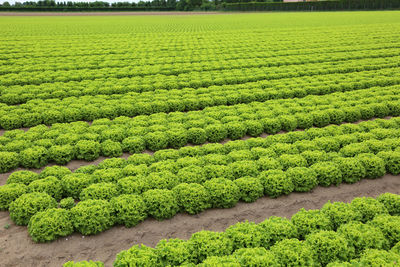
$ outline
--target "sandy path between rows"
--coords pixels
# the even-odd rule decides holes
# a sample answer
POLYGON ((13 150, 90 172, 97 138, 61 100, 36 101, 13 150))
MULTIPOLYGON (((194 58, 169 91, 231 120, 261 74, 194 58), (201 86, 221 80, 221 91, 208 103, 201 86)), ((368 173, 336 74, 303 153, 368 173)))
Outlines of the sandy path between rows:
POLYGON ((301 208, 312 209, 318 209, 329 200, 349 202, 355 197, 366 196, 375 197, 384 192, 400 193, 400 176, 387 175, 382 178, 374 180, 363 180, 355 184, 343 184, 337 187, 333 186, 328 188, 318 187, 308 193, 293 193, 288 196, 272 199, 265 197, 251 204, 239 203, 236 207, 229 209, 211 209, 194 216, 179 214, 169 220, 159 222, 153 219, 148 219, 137 226, 129 229, 122 226, 117 226, 103 233, 93 236, 84 236, 77 234, 45 244, 35 244, 28 236, 26 227, 15 226, 10 219, 8 212, 0 212, 0 242, 1 266, 30 266, 34 267, 45 266, 60 266, 68 260, 102 260, 106 265, 111 267, 117 253, 130 247, 135 244, 142 243, 153 247, 162 238, 178 238, 187 239, 195 232, 202 230, 222 231, 227 227, 237 222, 246 220, 260 222, 271 216, 281 216, 289 218, 301 208), (10 223, 9 230, 3 227, 10 223))

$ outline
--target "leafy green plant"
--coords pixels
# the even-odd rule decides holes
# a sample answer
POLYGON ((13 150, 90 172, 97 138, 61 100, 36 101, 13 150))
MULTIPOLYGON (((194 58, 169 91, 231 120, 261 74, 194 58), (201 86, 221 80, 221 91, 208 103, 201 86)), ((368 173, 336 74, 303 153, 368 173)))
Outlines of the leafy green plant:
POLYGON ((33 192, 35 193, 27 193, 22 195, 12 202, 10 203, 9 208, 10 216, 13 221, 18 225, 27 225, 31 217, 37 213, 48 209, 57 207, 57 203, 55 199, 45 193, 33 192))
POLYGON ((208 191, 200 184, 192 183, 188 184, 186 183, 182 183, 173 188, 173 192, 175 193, 178 204, 180 208, 184 210, 190 214, 196 214, 206 209, 211 207, 210 198, 208 191))
POLYGON ((155 218, 155 219, 160 220, 168 219, 174 216, 179 210, 178 202, 175 195, 172 190, 162 189, 152 189, 154 190, 149 190, 143 193, 143 198, 147 207, 148 214, 155 218))
POLYGON ((27 188, 26 185, 22 184, 14 183, 10 183, 12 184, 8 184, 1 186, 0 187, 0 210, 8 210, 10 203, 12 202, 19 197, 27 192, 27 188))
POLYGON ((30 183, 27 188, 28 192, 41 192, 46 193, 51 196, 56 200, 58 201, 61 199, 63 192, 62 184, 60 180, 57 178, 53 176, 48 176, 45 178, 36 180, 30 183))
POLYGON ((247 176, 235 180, 234 182, 238 187, 240 191, 240 200, 244 201, 245 202, 253 202, 264 195, 264 188, 262 184, 259 179, 253 177, 247 176))
POLYGON ((36 242, 46 242, 54 240, 60 237, 66 236, 72 234, 74 230, 72 223, 70 214, 68 210, 55 208, 53 209, 48 209, 44 211, 37 213, 31 217, 28 226, 28 232, 32 239, 36 242))
POLYGON ((125 194, 112 198, 110 202, 116 214, 116 222, 124 225, 127 227, 131 227, 136 225, 140 222, 147 218, 147 207, 143 199, 138 195, 131 195, 125 194))
POLYGON ((114 225, 115 219, 112 205, 108 201, 104 200, 98 200, 88 199, 90 200, 81 201, 74 207, 70 210, 71 218, 74 228, 80 233, 84 235, 89 235, 96 234, 103 231, 108 229, 114 225))
POLYGON ((228 208, 232 207, 236 205, 240 198, 240 190, 237 185, 233 182, 227 179, 223 178, 214 178, 204 183, 204 187, 208 192, 210 196, 210 200, 213 207, 220 208, 228 208))

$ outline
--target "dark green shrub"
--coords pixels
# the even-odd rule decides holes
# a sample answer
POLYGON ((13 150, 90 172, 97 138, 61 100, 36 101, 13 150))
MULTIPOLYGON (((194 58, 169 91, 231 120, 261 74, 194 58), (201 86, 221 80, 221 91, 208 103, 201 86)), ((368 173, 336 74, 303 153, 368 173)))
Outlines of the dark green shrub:
POLYGON ((12 202, 19 197, 27 192, 27 188, 25 184, 11 183, 13 184, 8 184, 1 186, 0 187, 0 210, 8 210, 10 203, 12 202))
POLYGON ((129 152, 130 154, 139 153, 143 152, 145 150, 146 146, 144 139, 140 137, 136 137, 132 136, 133 137, 128 137, 123 140, 122 143, 122 150, 125 152, 129 152))
POLYGON ((245 202, 253 202, 264 195, 264 188, 259 179, 253 177, 247 176, 243 177, 235 180, 234 182, 238 187, 240 191, 240 200, 244 201, 245 202))
POLYGON ((257 247, 259 248, 242 248, 237 250, 232 254, 237 260, 240 264, 239 266, 263 266, 267 267, 271 266, 280 266, 280 264, 274 254, 262 247, 257 247))
POLYGON ((318 184, 322 186, 338 185, 342 182, 342 174, 337 164, 336 164, 332 162, 318 162, 311 166, 312 170, 316 173, 317 177, 318 184))
POLYGON ((350 204, 352 209, 356 212, 360 213, 361 215, 361 220, 362 222, 366 222, 372 220, 376 215, 381 214, 388 214, 388 212, 384 205, 377 200, 373 198, 369 197, 362 197, 360 198, 354 198, 350 204))
POLYGON ((175 193, 178 204, 180 208, 184 210, 190 214, 196 214, 206 209, 211 207, 210 197, 206 189, 202 185, 194 183, 186 184, 188 183, 182 183, 173 188, 173 192, 175 193))
POLYGON ((362 252, 366 249, 370 248, 383 249, 388 249, 388 240, 384 236, 382 232, 377 228, 370 225, 361 223, 362 222, 356 222, 354 221, 349 223, 342 225, 338 228, 337 233, 345 237, 349 244, 355 248, 354 255, 351 256, 354 258, 359 257, 362 252))
POLYGON ((118 194, 117 185, 113 183, 96 183, 90 185, 82 190, 80 194, 80 200, 97 199, 109 200, 113 197, 114 197, 118 194))
POLYGON ((281 170, 269 170, 261 173, 258 177, 258 178, 263 186, 264 190, 264 194, 273 198, 275 198, 281 195, 286 195, 294 191, 294 185, 292 180, 288 175, 287 177, 286 173, 281 170))
POLYGON ((70 209, 74 207, 75 206, 75 202, 73 198, 71 197, 66 197, 68 198, 61 199, 59 203, 60 208, 69 210, 70 209))
POLYGON ((98 142, 89 140, 80 140, 75 146, 76 151, 76 155, 78 159, 83 159, 87 161, 91 161, 97 159, 100 155, 101 146, 98 142))
POLYGON ((387 210, 388 210, 389 214, 395 216, 399 216, 400 214, 400 195, 398 195, 390 193, 384 193, 377 197, 377 200, 384 205, 387 210))
POLYGON ((155 249, 148 247, 144 245, 135 245, 127 250, 122 251, 116 255, 116 259, 113 264, 114 267, 140 266, 159 266, 159 260, 155 249))
POLYGON ((208 231, 201 231, 193 234, 188 241, 188 246, 189 252, 192 257, 192 261, 195 263, 199 263, 204 261, 207 257, 214 256, 222 256, 231 254, 233 250, 233 242, 227 237, 225 233, 214 232, 208 231))
POLYGON ((11 173, 6 182, 7 184, 18 183, 28 185, 33 181, 39 179, 39 174, 36 173, 31 171, 21 170, 23 171, 16 171, 12 173, 11 173))
POLYGON ((171 239, 167 240, 163 239, 163 240, 159 241, 155 248, 157 255, 161 262, 162 266, 178 266, 185 262, 189 261, 191 257, 188 247, 187 242, 180 239, 171 239))
POLYGON ((39 175, 40 178, 44 178, 50 176, 56 177, 56 178, 60 179, 66 175, 71 174, 71 170, 66 167, 60 166, 50 166, 44 168, 39 175))
POLYGON ((281 217, 271 216, 271 217, 262 222, 258 225, 263 228, 264 236, 265 234, 265 239, 269 238, 268 242, 270 243, 264 245, 267 248, 275 244, 275 243, 286 239, 297 238, 299 237, 297 228, 290 220, 281 217))
POLYGON ((55 199, 45 193, 33 192, 35 193, 30 193, 24 194, 17 198, 17 199, 10 203, 9 208, 10 216, 13 221, 18 225, 27 225, 31 217, 38 212, 48 209, 57 207, 57 203, 55 199))
POLYGON ((146 191, 143 195, 143 198, 146 204, 147 208, 148 214, 154 217, 155 219, 160 220, 168 219, 174 216, 179 210, 178 202, 175 195, 172 191, 165 189, 155 189, 146 191))
POLYGON ((71 218, 75 229, 81 234, 86 235, 96 234, 103 231, 108 229, 114 225, 115 217, 114 219, 113 209, 111 205, 108 201, 104 200, 95 200, 91 199, 89 200, 81 201, 74 207, 70 210, 71 214, 71 218))
POLYGON ((124 225, 127 227, 131 227, 136 225, 140 222, 147 218, 147 208, 145 203, 143 199, 138 195, 122 195, 112 198, 110 202, 115 212, 116 216, 116 222, 124 225))
POLYGON ((316 172, 310 168, 300 167, 296 167, 294 168, 290 168, 286 171, 286 175, 291 178, 292 181, 294 185, 294 191, 301 192, 307 192, 311 190, 318 184, 316 172))
POLYGON ((64 193, 67 196, 73 197, 74 199, 78 199, 81 192, 81 191, 92 183, 92 176, 88 174, 80 173, 75 173, 68 175, 64 176, 61 180, 64 193))
POLYGON ((318 232, 308 235, 305 242, 312 250, 316 256, 317 262, 324 266, 331 262, 338 261, 347 261, 350 257, 352 248, 344 237, 333 231, 325 231, 323 230, 318 232))
POLYGON ((323 230, 332 230, 332 224, 329 217, 323 213, 319 210, 305 210, 303 207, 300 211, 293 215, 291 220, 293 224, 297 227, 299 235, 303 240, 306 235, 323 230))
POLYGON ((214 178, 204 183, 204 187, 208 192, 210 196, 210 200, 213 207, 218 208, 230 208, 236 205, 240 198, 240 190, 235 183, 230 180, 223 178, 214 178))
POLYGON ((33 241, 38 242, 46 242, 54 240, 60 237, 63 237, 72 234, 74 230, 72 223, 70 214, 68 210, 54 208, 52 209, 48 209, 44 211, 39 212, 32 216, 29 222, 28 227, 28 231, 33 241))
POLYGON ((314 266, 317 264, 314 260, 314 254, 311 248, 306 244, 302 242, 297 239, 287 239, 276 243, 275 245, 271 247, 270 251, 274 254, 278 261, 282 266, 314 266))
POLYGON ((68 144, 64 145, 59 145, 51 146, 48 151, 49 160, 61 165, 67 164, 69 162, 75 158, 75 150, 73 146, 68 144))
POLYGON ((197 145, 205 143, 207 139, 207 134, 205 130, 201 128, 189 128, 187 131, 187 135, 188 141, 189 143, 197 145))
POLYGON ((101 153, 103 156, 110 157, 118 157, 122 155, 122 147, 120 143, 111 140, 107 140, 101 143, 101 153))
POLYGON ((361 217, 362 217, 361 213, 353 209, 351 205, 347 203, 341 202, 335 202, 331 203, 329 200, 321 209, 321 212, 325 215, 329 217, 332 224, 334 230, 335 230, 343 224, 345 224, 352 221, 361 221, 361 217))
POLYGON ((20 158, 21 165, 27 168, 39 168, 46 165, 48 162, 48 153, 47 149, 43 147, 35 146, 36 147, 31 147, 24 150, 20 152, 19 156, 20 158))
POLYGON ((247 222, 240 222, 230 226, 225 230, 226 235, 233 243, 233 250, 242 248, 246 248, 265 247, 269 242, 269 237, 265 235, 262 227, 252 222, 245 221, 247 222))
POLYGON ((343 181, 349 183, 354 183, 360 180, 366 176, 366 171, 364 166, 360 160, 356 158, 336 158, 334 163, 337 163, 342 174, 343 181))
POLYGON ((60 180, 53 176, 48 176, 48 177, 41 179, 36 180, 32 182, 28 185, 28 192, 41 192, 46 193, 51 196, 58 201, 62 198, 63 190, 62 185, 60 180))

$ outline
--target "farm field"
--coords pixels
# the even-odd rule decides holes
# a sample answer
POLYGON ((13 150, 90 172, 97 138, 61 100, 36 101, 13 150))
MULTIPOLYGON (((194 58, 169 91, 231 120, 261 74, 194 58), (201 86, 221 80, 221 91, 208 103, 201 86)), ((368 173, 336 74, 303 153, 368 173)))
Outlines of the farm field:
POLYGON ((88 266, 215 266, 286 266, 347 266, 335 262, 350 262, 372 266, 400 261, 400 117, 400 11, 371 12, 279 13, 139 16, 0 17, 0 225, 0 249, 4 266, 76 266, 73 262, 94 260, 88 266))

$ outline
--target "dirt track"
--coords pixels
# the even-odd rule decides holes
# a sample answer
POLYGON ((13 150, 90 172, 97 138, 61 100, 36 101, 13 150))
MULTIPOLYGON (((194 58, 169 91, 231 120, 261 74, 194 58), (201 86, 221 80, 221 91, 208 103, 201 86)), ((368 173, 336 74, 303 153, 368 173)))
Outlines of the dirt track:
POLYGON ((108 12, 0 12, 0 17, 3 16, 147 16, 170 15, 198 15, 221 14, 225 14, 220 12, 188 12, 170 11, 150 12, 152 11, 146 12, 131 12, 127 11, 119 12, 113 12, 108 12))
POLYGON ((185 214, 179 214, 171 219, 160 222, 153 219, 148 219, 137 226, 129 229, 119 226, 97 235, 83 237, 77 234, 46 244, 35 244, 28 236, 26 227, 15 226, 10 220, 8 212, 0 212, 0 240, 1 266, 7 267, 12 266, 38 267, 44 266, 48 267, 59 266, 69 260, 100 260, 105 262, 106 266, 112 266, 115 256, 119 251, 127 249, 135 244, 142 243, 153 247, 161 238, 180 238, 187 239, 193 233, 203 229, 208 230, 220 231, 237 222, 246 220, 260 222, 271 216, 281 216, 289 218, 301 208, 312 209, 321 208, 328 200, 348 202, 355 197, 366 196, 375 197, 383 192, 400 193, 400 176, 387 175, 383 178, 375 180, 365 179, 356 184, 343 184, 337 187, 332 186, 328 188, 319 187, 308 193, 293 193, 288 196, 272 199, 265 197, 251 204, 241 203, 231 209, 212 209, 193 216, 185 214), (8 230, 3 227, 8 224, 12 225, 8 230))

